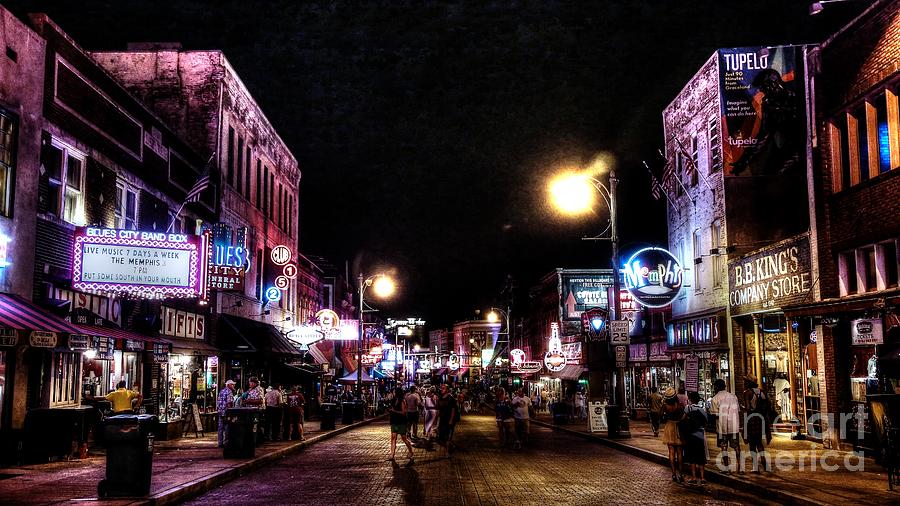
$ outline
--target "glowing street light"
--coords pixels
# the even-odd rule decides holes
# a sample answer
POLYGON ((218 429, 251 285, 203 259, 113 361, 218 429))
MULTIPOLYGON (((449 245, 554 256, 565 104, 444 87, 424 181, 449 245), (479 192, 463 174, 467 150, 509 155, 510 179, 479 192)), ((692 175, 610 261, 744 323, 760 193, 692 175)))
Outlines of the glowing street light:
POLYGON ((391 296, 395 292, 396 286, 394 282, 387 274, 379 273, 367 278, 360 272, 358 279, 359 281, 359 326, 357 356, 357 374, 356 393, 357 399, 361 400, 362 372, 362 355, 364 331, 364 314, 365 310, 364 295, 367 287, 372 286, 375 294, 380 298, 386 298, 391 296))

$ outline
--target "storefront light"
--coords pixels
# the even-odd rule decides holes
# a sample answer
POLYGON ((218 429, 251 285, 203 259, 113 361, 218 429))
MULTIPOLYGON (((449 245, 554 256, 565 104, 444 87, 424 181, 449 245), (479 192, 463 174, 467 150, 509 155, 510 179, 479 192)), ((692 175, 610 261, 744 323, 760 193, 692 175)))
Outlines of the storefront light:
POLYGON ((88 359, 89 360, 93 360, 96 356, 96 350, 92 349, 88 349, 83 353, 84 357, 88 359))

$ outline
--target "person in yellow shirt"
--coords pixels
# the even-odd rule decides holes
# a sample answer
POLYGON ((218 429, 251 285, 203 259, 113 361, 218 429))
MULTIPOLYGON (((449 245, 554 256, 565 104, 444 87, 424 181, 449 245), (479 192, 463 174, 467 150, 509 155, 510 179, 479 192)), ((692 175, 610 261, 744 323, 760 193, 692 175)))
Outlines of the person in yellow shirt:
POLYGON ((139 406, 143 398, 140 393, 126 389, 126 383, 124 380, 117 383, 117 390, 106 395, 106 400, 110 401, 115 415, 126 414, 134 414, 134 406, 139 406), (132 402, 137 399, 136 403, 132 402))

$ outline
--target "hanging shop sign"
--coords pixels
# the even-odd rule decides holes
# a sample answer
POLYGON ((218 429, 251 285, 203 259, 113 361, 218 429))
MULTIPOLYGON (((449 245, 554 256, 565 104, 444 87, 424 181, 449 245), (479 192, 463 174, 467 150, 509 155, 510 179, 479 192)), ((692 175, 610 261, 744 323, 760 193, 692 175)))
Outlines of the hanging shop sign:
POLYGON ((18 334, 15 329, 7 328, 0 328, 0 346, 16 346, 18 343, 18 334))
POLYGON ((92 340, 92 346, 95 351, 95 355, 94 360, 113 360, 115 348, 113 339, 105 336, 94 336, 92 340))
POLYGON ((524 351, 518 348, 510 350, 510 372, 514 374, 529 374, 539 372, 543 367, 539 361, 526 360, 526 355, 524 351))
POLYGON ((575 342, 573 343, 568 343, 562 344, 561 348, 567 362, 575 364, 580 363, 582 359, 582 342, 575 342))
POLYGON ((125 339, 123 345, 124 351, 136 351, 134 352, 144 351, 145 347, 143 341, 131 339, 125 339))
POLYGON ((801 302, 807 298, 811 289, 810 247, 807 235, 805 234, 764 249, 728 263, 729 285, 730 289, 728 298, 733 314, 743 314, 773 308, 778 308, 801 302))
POLYGON ((361 355, 361 361, 362 365, 367 366, 373 366, 377 365, 381 358, 382 357, 378 356, 367 354, 361 355))
POLYGON ((592 308, 583 312, 581 316, 582 320, 582 332, 591 340, 600 340, 605 339, 606 335, 608 315, 608 310, 605 308, 592 308))
POLYGON ((447 360, 447 366, 449 370, 455 371, 459 369, 461 364, 459 356, 455 353, 451 353, 447 360))
POLYGON ((307 346, 324 339, 324 335, 318 326, 306 325, 299 325, 285 335, 289 340, 300 346, 307 346))
POLYGON ((637 251, 630 257, 623 269, 625 286, 628 291, 639 304, 648 307, 663 307, 669 305, 679 294, 683 285, 683 267, 671 252, 662 248, 651 247, 637 251))
POLYGON ((649 361, 670 361, 671 357, 667 354, 668 348, 668 342, 654 342, 649 344, 649 361))
POLYGON ((206 297, 207 260, 209 234, 195 235, 77 227, 74 236, 73 272, 72 286, 79 290, 119 293, 123 293, 142 298, 185 297, 206 297))
POLYGON ((561 291, 560 295, 563 302, 562 313, 562 320, 578 320, 586 310, 595 307, 608 307, 607 287, 613 285, 612 271, 608 273, 598 274, 573 273, 563 272, 561 276, 561 291))
POLYGON ((231 229, 223 224, 217 224, 213 229, 213 239, 210 246, 211 250, 208 255, 209 261, 209 273, 208 280, 209 288, 221 291, 232 291, 243 292, 246 273, 250 270, 251 262, 250 254, 246 246, 246 229, 240 229, 238 244, 233 243, 231 237, 231 229))
POLYGON ((648 359, 648 350, 646 344, 631 344, 628 348, 628 355, 631 362, 646 362, 648 359))
POLYGON ((315 319, 316 323, 320 331, 326 333, 339 331, 341 321, 336 312, 330 309, 323 309, 316 312, 315 319))
POLYGON ((168 307, 162 305, 161 310, 162 327, 159 332, 163 335, 184 338, 202 340, 205 338, 205 315, 195 313, 187 311, 183 311, 168 307))
POLYGON ((544 356, 544 365, 550 372, 559 372, 564 368, 567 362, 566 356, 563 353, 561 343, 559 336, 559 327, 558 323, 554 322, 551 325, 551 334, 548 345, 548 350, 544 356))
POLYGON ((74 334, 70 334, 68 338, 68 348, 72 351, 85 351, 92 348, 92 341, 89 335, 74 334))
POLYGON ((271 302, 278 302, 282 297, 284 292, 290 288, 290 280, 296 278, 298 271, 296 264, 290 263, 292 256, 291 249, 284 245, 278 245, 271 250, 269 254, 269 259, 271 263, 267 268, 268 272, 275 278, 268 278, 273 283, 265 290, 266 298, 271 302))
POLYGON ((858 319, 851 321, 851 339, 853 345, 868 345, 883 344, 883 323, 881 319, 858 319))
POLYGON ((32 347, 49 348, 53 348, 57 346, 58 341, 58 337, 55 332, 39 331, 32 331, 30 334, 29 342, 32 347))
POLYGON ((168 363, 169 359, 169 345, 166 343, 153 343, 153 362, 159 364, 168 363))

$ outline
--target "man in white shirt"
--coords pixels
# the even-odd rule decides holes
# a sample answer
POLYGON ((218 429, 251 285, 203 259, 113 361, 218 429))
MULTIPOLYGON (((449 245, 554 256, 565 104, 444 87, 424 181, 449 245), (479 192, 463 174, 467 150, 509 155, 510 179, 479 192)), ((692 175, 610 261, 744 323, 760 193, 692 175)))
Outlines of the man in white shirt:
POLYGON ((515 445, 515 449, 520 449, 524 443, 526 443, 528 438, 530 425, 530 418, 529 409, 532 403, 528 397, 524 396, 521 388, 516 390, 512 403, 515 421, 516 435, 517 439, 515 445))
POLYGON ((422 404, 422 400, 417 391, 416 386, 411 386, 408 391, 405 397, 406 407, 407 405, 408 433, 411 437, 418 438, 419 409, 422 404))
POLYGON ((723 471, 729 471, 729 460, 727 451, 729 446, 735 450, 737 468, 740 469, 741 464, 740 435, 740 404, 736 395, 727 391, 725 381, 721 379, 717 379, 714 384, 714 389, 716 393, 711 400, 711 406, 710 413, 717 416, 717 444, 721 449, 722 467, 723 471))
POLYGON ((272 441, 280 441, 282 438, 281 424, 283 416, 282 397, 281 387, 277 386, 267 392, 265 396, 265 413, 268 438, 272 441))

